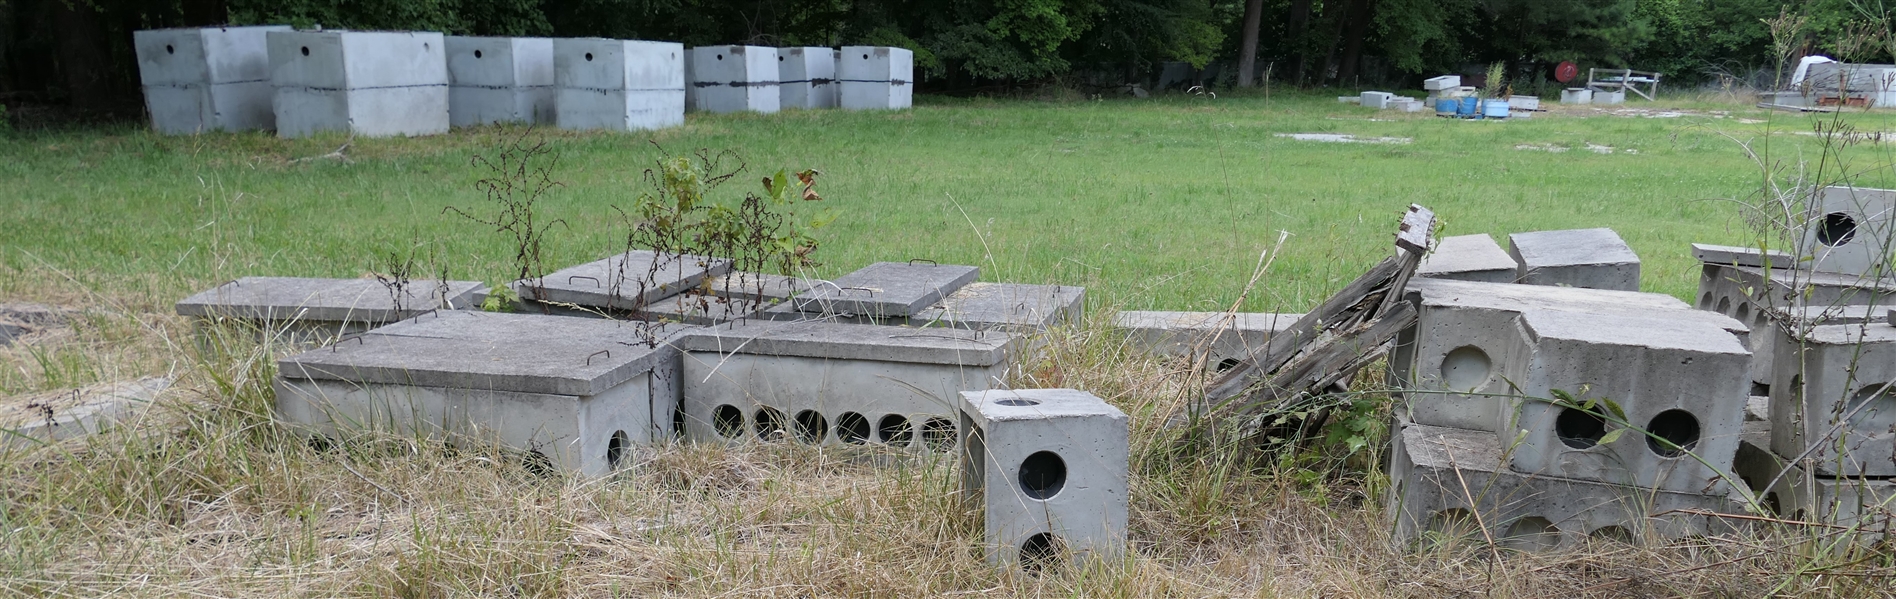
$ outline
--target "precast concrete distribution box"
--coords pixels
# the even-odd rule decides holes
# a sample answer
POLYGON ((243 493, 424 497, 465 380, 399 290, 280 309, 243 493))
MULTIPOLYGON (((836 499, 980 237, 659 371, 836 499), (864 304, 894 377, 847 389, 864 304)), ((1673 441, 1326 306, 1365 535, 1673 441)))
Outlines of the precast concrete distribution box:
POLYGON ((1514 258, 1487 234, 1468 235, 1445 237, 1437 241, 1437 245, 1421 260, 1416 269, 1415 276, 1422 277, 1498 283, 1513 283, 1517 275, 1518 265, 1514 258))
POLYGON ((1896 477, 1896 328, 1880 322, 1860 324, 1834 324, 1802 328, 1778 327, 1771 395, 1772 430, 1771 447, 1779 456, 1794 457, 1814 475, 1860 477, 1896 477))
POLYGON ((602 313, 610 315, 639 311, 657 305, 659 301, 698 287, 709 277, 720 276, 732 270, 731 261, 720 258, 639 250, 630 250, 607 258, 558 270, 539 279, 515 281, 511 286, 521 299, 563 308, 602 313))
POLYGON ((687 106, 690 110, 715 113, 748 112, 773 113, 780 109, 779 70, 777 48, 770 47, 733 45, 689 48, 686 53, 687 106))
POLYGON ((707 327, 679 337, 674 344, 683 351, 684 405, 682 429, 686 438, 702 441, 793 440, 811 444, 886 445, 944 452, 951 450, 959 433, 954 414, 959 392, 990 389, 1002 384, 1018 339, 1010 333, 829 323, 746 320, 707 327))
POLYGON ((267 34, 278 136, 286 138, 304 137, 323 131, 339 131, 362 136, 413 136, 443 133, 449 128, 448 81, 443 34, 428 32, 320 31, 272 31, 267 34))
POLYGON ((1768 396, 1774 373, 1775 355, 1782 333, 1773 329, 1788 327, 1794 331, 1808 331, 1813 327, 1825 325, 1858 325, 1880 321, 1883 313, 1889 308, 1882 306, 1858 305, 1829 305, 1825 306, 1791 306, 1760 309, 1754 330, 1758 332, 1752 336, 1749 344, 1753 353, 1750 369, 1751 379, 1754 384, 1754 394, 1761 393, 1768 396))
POLYGON ((1076 322, 1082 317, 1085 288, 1076 286, 973 282, 951 293, 936 304, 908 317, 908 325, 918 327, 943 327, 973 330, 1003 329, 1023 333, 1039 332, 1064 323, 1076 322))
POLYGON ((994 390, 960 392, 958 414, 965 436, 960 444, 960 493, 971 509, 983 515, 987 561, 997 566, 1041 570, 1070 559, 1115 561, 1126 552, 1129 490, 1129 419, 1123 412, 1090 393, 1071 389, 994 390))
POLYGON ((587 38, 561 38, 554 41, 554 61, 556 93, 556 120, 559 128, 580 130, 602 129, 619 131, 656 130, 684 124, 685 90, 684 46, 680 43, 587 38))
POLYGON ((979 269, 973 266, 939 265, 924 261, 912 261, 907 263, 878 262, 842 276, 830 282, 813 285, 812 289, 794 300, 796 310, 806 313, 855 315, 873 318, 909 318, 978 279, 979 269))
POLYGON ((1640 276, 1640 259, 1611 228, 1588 229, 1518 233, 1510 235, 1510 254, 1517 263, 1516 281, 1524 284, 1638 291, 1640 276))
POLYGON ((863 46, 845 46, 840 49, 836 68, 837 78, 840 83, 840 107, 852 110, 883 109, 905 109, 911 107, 914 81, 912 51, 902 48, 863 46))
POLYGON ((1124 335, 1124 343, 1132 349, 1153 355, 1171 358, 1204 356, 1206 367, 1220 371, 1227 370, 1267 347, 1271 336, 1289 328, 1304 316, 1296 313, 1257 313, 1122 311, 1115 316, 1114 328, 1117 335, 1124 335))
POLYGON ((1868 279, 1888 278, 1896 275, 1891 269, 1892 245, 1896 241, 1896 190, 1830 186, 1818 191, 1808 207, 1808 223, 1800 240, 1801 253, 1813 259, 1806 265, 1798 265, 1810 270, 1859 276, 1868 279))
POLYGON ((836 108, 838 104, 838 85, 836 81, 836 50, 826 47, 788 47, 776 49, 779 63, 780 107, 786 109, 813 109, 836 108))
POLYGON ((276 127, 266 34, 271 31, 290 31, 289 26, 254 26, 250 27, 186 28, 135 31, 133 42, 147 107, 154 131, 165 134, 193 134, 208 131, 272 130, 276 127))
POLYGON ((450 120, 451 126, 462 127, 507 123, 554 124, 554 95, 553 40, 549 38, 449 36, 445 38, 449 79, 450 120))
POLYGON ((604 475, 623 464, 629 447, 668 437, 678 396, 678 353, 662 341, 678 329, 611 320, 469 311, 441 311, 418 316, 327 347, 283 359, 278 363, 276 410, 279 417, 307 434, 336 438, 371 433, 493 443, 520 452, 525 463, 590 476, 604 475))
POLYGON ((1774 425, 1767 421, 1747 422, 1734 463, 1734 474, 1748 485, 1770 515, 1776 515, 1800 522, 1814 522, 1846 529, 1833 529, 1833 533, 1855 538, 1853 542, 1870 543, 1896 536, 1896 526, 1885 515, 1890 505, 1896 505, 1896 479, 1869 477, 1836 477, 1816 474, 1773 452, 1770 447, 1774 425))
POLYGON ((482 283, 471 281, 415 280, 399 283, 374 279, 337 279, 270 277, 241 277, 177 302, 176 313, 203 321, 237 320, 263 334, 296 342, 325 341, 362 332, 389 323, 436 310, 459 310, 477 306, 473 298, 487 288, 482 283))

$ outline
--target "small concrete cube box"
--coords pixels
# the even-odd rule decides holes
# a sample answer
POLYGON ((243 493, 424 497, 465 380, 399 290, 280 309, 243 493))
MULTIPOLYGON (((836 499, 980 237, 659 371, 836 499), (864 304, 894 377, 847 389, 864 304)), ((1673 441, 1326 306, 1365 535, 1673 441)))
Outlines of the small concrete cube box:
POLYGON ((780 109, 779 69, 775 47, 733 45, 689 48, 686 53, 687 105, 690 110, 715 113, 747 112, 774 113, 780 109))
POLYGON ((233 131, 275 129, 275 120, 266 35, 268 31, 289 31, 289 26, 256 26, 252 27, 188 28, 135 31, 133 40, 148 111, 151 117, 153 129, 164 134, 191 134, 214 130, 233 131))
POLYGON ((973 266, 941 265, 912 261, 908 263, 878 262, 835 279, 831 284, 817 284, 811 291, 794 299, 796 310, 807 313, 856 315, 872 318, 907 318, 913 316, 977 279, 980 270, 973 266))
POLYGON ((1492 433, 1408 424, 1397 431, 1390 466, 1387 506, 1398 546, 1411 546, 1466 537, 1482 540, 1481 526, 1501 547, 1530 552, 1554 550, 1583 545, 1589 537, 1639 542, 1716 534, 1732 530, 1722 520, 1704 513, 1743 513, 1732 494, 1681 493, 1509 471, 1501 442, 1492 433))
POLYGON ((599 311, 609 314, 637 311, 656 304, 661 300, 700 286, 707 277, 719 276, 732 270, 731 262, 725 259, 639 250, 630 250, 614 256, 562 269, 546 275, 538 281, 523 280, 512 283, 514 291, 524 300, 555 304, 570 304, 585 310, 599 311))
POLYGON ((934 306, 924 309, 908 318, 908 325, 919 327, 943 327, 973 330, 1001 329, 1024 333, 1037 332, 1065 323, 1078 321, 1083 313, 1084 287, 1071 286, 973 282, 950 294, 934 306))
POLYGON ((1769 447, 1773 428, 1770 422, 1748 422, 1733 467, 1735 475, 1742 479, 1770 512, 1792 520, 1848 527, 1861 526, 1858 531, 1838 531, 1846 535, 1862 534, 1860 540, 1872 542, 1896 535, 1896 528, 1886 516, 1889 507, 1896 504, 1896 480, 1884 478, 1835 477, 1816 475, 1773 452, 1769 447), (1764 488, 1776 480, 1775 486, 1764 488))
POLYGON ((1780 456, 1805 458, 1801 463, 1815 475, 1896 477, 1896 328, 1879 322, 1859 324, 1838 324, 1809 327, 1778 327, 1771 394, 1772 429, 1771 448, 1780 456))
POLYGON ((272 31, 267 33, 278 135, 285 138, 305 137, 323 131, 337 131, 366 136, 412 136, 444 133, 449 127, 448 85, 444 38, 441 33, 345 31, 329 30, 321 31, 272 31))
POLYGON ((684 124, 685 88, 684 46, 678 43, 588 38, 561 38, 554 41, 554 63, 556 92, 555 119, 560 128, 580 130, 601 129, 619 131, 654 130, 684 124))
POLYGON ((1614 231, 1604 228, 1518 233, 1510 235, 1510 254, 1518 264, 1516 281, 1526 284, 1635 291, 1639 289, 1640 259, 1614 231))
POLYGON ((1594 90, 1591 96, 1591 103, 1607 105, 1613 105, 1624 104, 1626 97, 1626 92, 1622 90, 1610 91, 1604 91, 1594 90))
POLYGON ((836 50, 826 47, 788 47, 777 49, 779 65, 780 107, 786 109, 813 109, 834 108, 838 106, 838 85, 836 81, 836 50))
POLYGON ((1874 278, 1886 278, 1896 274, 1890 270, 1893 237, 1896 233, 1896 190, 1832 186, 1821 189, 1809 204, 1808 223, 1800 240, 1801 253, 1814 259, 1805 267, 1811 270, 1874 278))
POLYGON ((1421 277, 1499 283, 1513 283, 1517 274, 1518 265, 1513 257, 1487 234, 1474 234, 1442 238, 1417 266, 1414 276, 1421 277))
POLYGON ((621 465, 627 447, 667 437, 678 396, 678 354, 662 341, 676 330, 611 320, 445 310, 402 321, 361 336, 279 361, 276 407, 279 417, 312 435, 343 436, 368 431, 490 443, 527 453, 531 462, 589 476, 602 475, 621 465))
POLYGON ((681 428, 687 438, 700 441, 778 440, 788 438, 811 444, 878 444, 941 451, 950 450, 958 433, 953 407, 960 391, 989 389, 1002 382, 1018 339, 1009 333, 810 322, 737 321, 698 330, 675 340, 683 352, 684 406, 681 428))
POLYGON ((1561 100, 1561 104, 1588 104, 1592 103, 1594 94, 1593 90, 1586 88, 1567 88, 1562 91, 1561 100))
POLYGON ((841 47, 836 68, 837 78, 840 83, 840 108, 852 110, 881 109, 906 109, 912 105, 913 83, 913 52, 904 48, 861 46, 841 47))
POLYGON ((1388 92, 1372 91, 1364 91, 1359 96, 1359 102, 1362 106, 1370 108, 1379 109, 1387 108, 1389 103, 1395 95, 1388 92))
POLYGON ((549 38, 529 38, 448 36, 445 40, 450 88, 450 124, 456 127, 509 123, 552 124, 554 120, 553 40, 549 38))
POLYGON ((1457 75, 1445 75, 1426 79, 1423 86, 1425 90, 1435 91, 1452 89, 1461 86, 1461 78, 1457 75))
POLYGON ((996 566, 1041 569, 1067 557, 1112 561, 1125 553, 1127 540, 1128 500, 1129 419, 1123 412, 1090 393, 1069 389, 995 390, 961 392, 958 412, 965 437, 960 447, 961 493, 983 516, 988 561, 996 566))
POLYGON ((1304 315, 1288 313, 1253 313, 1126 311, 1116 314, 1114 326, 1117 334, 1124 335, 1126 344, 1136 350, 1163 357, 1194 357, 1204 353, 1206 366, 1220 371, 1229 369, 1254 353, 1267 347, 1271 336, 1294 325, 1304 315))
POLYGON ((175 307, 178 314, 206 321, 229 319, 245 322, 267 335, 281 335, 296 343, 326 340, 357 333, 434 310, 455 310, 475 307, 474 296, 486 289, 482 283, 470 281, 411 280, 398 287, 376 279, 336 279, 269 277, 244 277, 199 293, 178 302, 175 307))

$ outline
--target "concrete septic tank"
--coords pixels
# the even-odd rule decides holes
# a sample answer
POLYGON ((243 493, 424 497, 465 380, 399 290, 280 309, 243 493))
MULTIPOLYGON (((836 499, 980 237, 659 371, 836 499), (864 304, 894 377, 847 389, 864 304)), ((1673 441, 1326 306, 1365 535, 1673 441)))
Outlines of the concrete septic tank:
POLYGON ((780 110, 779 69, 775 47, 733 45, 689 48, 686 52, 687 109, 713 113, 749 112, 774 113, 780 110))
POLYGON ((913 51, 901 48, 862 46, 843 46, 837 56, 836 75, 840 85, 839 106, 844 109, 855 110, 880 109, 905 109, 912 106, 913 83, 913 51))
POLYGON ((1557 550, 1583 545, 1591 537, 1638 543, 1730 532, 1724 519, 1681 511, 1743 514, 1736 493, 1684 493, 1509 471, 1502 444, 1492 433, 1408 424, 1395 435, 1386 504, 1397 544, 1411 547, 1465 537, 1475 542, 1483 541, 1482 525, 1501 547, 1530 552, 1557 550))
POLYGON ((1638 291, 1640 275, 1640 259, 1613 230, 1604 228, 1588 229, 1518 233, 1510 235, 1510 254, 1518 264, 1516 281, 1524 284, 1565 286, 1585 288, 1638 291))
POLYGON ((979 267, 968 266, 911 263, 879 262, 842 276, 828 283, 814 285, 811 291, 796 298, 794 303, 797 310, 807 313, 855 315, 873 318, 909 318, 978 279, 979 267))
POLYGON ((447 66, 450 83, 449 96, 450 124, 456 128, 504 123, 554 124, 554 91, 553 40, 549 38, 447 36, 447 66))
POLYGON ((683 125, 685 102, 684 46, 678 43, 587 38, 561 38, 554 41, 554 62, 556 93, 555 120, 559 128, 579 130, 601 129, 619 131, 654 130, 683 125))
POLYGON ((276 127, 266 34, 271 31, 290 31, 289 26, 256 26, 250 27, 186 28, 134 31, 134 50, 138 61, 141 82, 154 131, 165 134, 193 134, 208 131, 272 130, 276 127))
POLYGON ((641 330, 638 324, 607 320, 466 311, 443 311, 411 318, 343 342, 279 361, 276 407, 278 416, 308 434, 341 437, 366 431, 493 443, 528 453, 530 462, 588 476, 604 475, 620 465, 627 447, 667 437, 678 395, 678 353, 666 345, 647 346, 645 332, 665 338, 677 329, 641 330))
POLYGON ((732 267, 730 260, 700 256, 663 253, 644 250, 632 250, 610 257, 562 269, 546 275, 537 284, 529 279, 512 283, 513 290, 524 300, 559 305, 610 314, 637 310, 656 304, 661 300, 700 286, 706 278, 729 273, 732 267))
POLYGON ((1771 390, 1772 430, 1771 449, 1781 456, 1800 458, 1799 464, 1815 475, 1896 477, 1896 328, 1880 323, 1812 326, 1800 332, 1778 328, 1771 390))
POLYGON ((269 277, 244 277, 198 293, 175 304, 176 313, 202 321, 235 320, 256 328, 264 335, 279 335, 295 343, 322 341, 362 332, 393 322, 439 309, 454 310, 476 307, 475 296, 487 289, 482 283, 471 281, 414 280, 403 286, 399 295, 391 287, 375 279, 336 279, 269 277))
POLYGON ((1734 474, 1742 480, 1769 512, 1795 521, 1812 522, 1836 526, 1862 528, 1845 534, 1862 534, 1861 541, 1874 541, 1896 535, 1885 515, 1892 504, 1896 506, 1896 479, 1816 476, 1769 449, 1773 428, 1770 422, 1747 422, 1734 463, 1734 474), (1766 489, 1775 479, 1776 485, 1766 489))
POLYGON ((1084 287, 1071 286, 973 282, 948 295, 935 305, 918 312, 907 319, 911 327, 943 327, 973 330, 1001 329, 1024 333, 1038 332, 1065 323, 1078 321, 1083 313, 1084 287))
POLYGON ((1514 283, 1519 264, 1487 234, 1475 234, 1441 238, 1437 245, 1417 266, 1415 276, 1422 277, 1498 283, 1514 283))
POLYGON ((1814 259, 1806 266, 1809 270, 1877 278, 1896 275, 1890 271, 1891 244, 1896 244, 1896 190, 1832 186, 1821 189, 1809 204, 1809 222, 1800 240, 1801 253, 1814 259))
POLYGON ((1220 371, 1227 370, 1252 354, 1267 348, 1270 336, 1287 329, 1302 318, 1302 314, 1280 313, 1167 312, 1162 311, 1126 311, 1116 314, 1114 326, 1117 333, 1125 336, 1125 344, 1136 350, 1167 358, 1193 356, 1200 351, 1206 354, 1206 365, 1220 371))
POLYGON ((675 340, 683 352, 683 432, 689 440, 723 442, 785 438, 813 444, 888 445, 944 452, 952 448, 959 432, 954 415, 958 392, 994 388, 1002 383, 1018 338, 1008 333, 811 322, 737 321, 694 331, 675 340))
POLYGON ((362 136, 413 136, 445 133, 449 126, 448 85, 444 38, 441 33, 419 32, 322 31, 272 31, 267 34, 278 136, 294 139, 325 131, 339 131, 362 136))
POLYGON ((838 85, 836 81, 836 50, 826 47, 788 47, 776 49, 779 63, 780 107, 786 109, 817 109, 836 108, 838 104, 838 85))
POLYGON ((958 410, 961 429, 967 433, 960 445, 960 492, 964 501, 983 516, 987 561, 997 566, 1039 570, 1068 559, 1113 561, 1126 552, 1128 512, 1129 417, 1091 393, 1069 389, 996 390, 960 392, 958 410))

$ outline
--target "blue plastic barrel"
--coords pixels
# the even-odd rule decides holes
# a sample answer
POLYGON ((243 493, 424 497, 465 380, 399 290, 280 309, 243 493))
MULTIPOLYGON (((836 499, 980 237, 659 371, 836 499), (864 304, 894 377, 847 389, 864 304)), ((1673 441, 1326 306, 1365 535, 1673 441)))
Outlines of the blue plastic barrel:
POLYGON ((1456 113, 1459 102, 1455 99, 1450 98, 1438 99, 1434 108, 1439 116, 1452 116, 1456 113))
POLYGON ((1499 99, 1490 99, 1483 102, 1483 114, 1484 118, 1495 119, 1504 119, 1509 117, 1510 106, 1507 100, 1499 99))
POLYGON ((1461 99, 1456 115, 1463 117, 1478 117, 1480 113, 1478 105, 1478 98, 1472 97, 1467 97, 1461 99))

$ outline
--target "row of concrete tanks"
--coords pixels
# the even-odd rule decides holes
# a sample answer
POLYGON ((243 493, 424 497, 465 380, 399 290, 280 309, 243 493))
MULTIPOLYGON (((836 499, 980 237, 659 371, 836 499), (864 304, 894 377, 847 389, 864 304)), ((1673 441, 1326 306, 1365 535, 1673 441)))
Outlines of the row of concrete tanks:
POLYGON ((450 36, 429 32, 299 31, 283 26, 138 30, 133 38, 153 129, 171 135, 210 131, 273 130, 286 139, 335 130, 363 136, 431 135, 456 127, 506 123, 531 123, 580 130, 652 130, 681 125, 687 110, 711 112, 775 112, 782 108, 904 109, 912 105, 913 53, 902 48, 851 46, 841 48, 730 46, 687 48, 679 43, 588 38, 518 38, 450 36))

